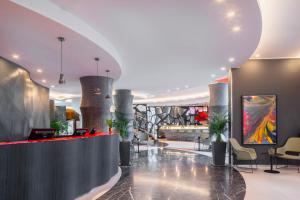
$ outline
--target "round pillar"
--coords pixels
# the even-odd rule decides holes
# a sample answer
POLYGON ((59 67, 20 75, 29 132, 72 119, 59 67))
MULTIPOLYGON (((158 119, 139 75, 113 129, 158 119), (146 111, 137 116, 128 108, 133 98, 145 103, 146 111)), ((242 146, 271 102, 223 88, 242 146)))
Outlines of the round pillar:
POLYGON ((105 122, 107 119, 111 119, 110 108, 112 104, 112 89, 113 79, 101 76, 86 76, 80 78, 81 87, 82 89, 82 95, 81 104, 80 108, 82 116, 82 127, 90 129, 94 128, 98 131, 108 132, 108 128, 105 122), (106 98, 108 94, 110 98, 106 98))
MULTIPOLYGON (((228 105, 229 101, 228 94, 228 84, 226 83, 211 83, 213 84, 209 84, 209 91, 210 95, 209 106, 209 116, 211 116, 214 114, 227 114, 228 116, 228 105)), ((226 139, 228 134, 226 133, 225 132, 226 139)))
MULTIPOLYGON (((126 119, 130 120, 130 122, 128 130, 128 139, 131 140, 133 139, 133 121, 134 117, 133 106, 133 95, 131 94, 131 90, 125 89, 120 89, 115 91, 114 100, 115 112, 117 113, 121 113, 126 119)), ((118 116, 119 115, 116 115, 116 119, 118 116)))

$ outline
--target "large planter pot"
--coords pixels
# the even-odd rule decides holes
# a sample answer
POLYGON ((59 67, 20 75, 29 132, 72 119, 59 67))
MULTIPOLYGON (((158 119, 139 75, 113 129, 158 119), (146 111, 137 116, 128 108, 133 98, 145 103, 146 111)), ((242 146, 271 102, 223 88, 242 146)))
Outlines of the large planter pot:
POLYGON ((130 165, 129 161, 130 163, 130 141, 123 141, 119 143, 120 160, 120 165, 123 166, 128 166, 130 165))
POLYGON ((213 165, 218 166, 224 166, 225 164, 226 147, 226 143, 224 142, 212 142, 212 147, 213 161, 213 165))

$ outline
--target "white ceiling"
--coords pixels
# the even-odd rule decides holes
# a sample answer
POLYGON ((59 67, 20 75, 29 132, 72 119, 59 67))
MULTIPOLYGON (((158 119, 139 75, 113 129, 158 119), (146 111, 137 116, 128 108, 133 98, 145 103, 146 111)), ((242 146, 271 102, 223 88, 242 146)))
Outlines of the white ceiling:
POLYGON ((177 98, 186 100, 183 96, 198 102, 207 94, 207 86, 213 79, 210 74, 215 74, 217 78, 225 75, 226 71, 220 71, 221 66, 232 67, 238 67, 253 55, 259 54, 262 58, 293 57, 300 56, 299 39, 300 26, 297 19, 300 2, 295 0, 272 0, 272 4, 267 0, 259 0, 260 9, 256 0, 241 1, 235 0, 224 0, 220 3, 216 0, 190 0, 186 1, 172 0, 157 1, 149 0, 91 0, 87 1, 81 0, 12 0, 15 2, 38 13, 30 13, 25 9, 18 6, 18 12, 8 12, 15 6, 2 0, 0 4, 6 4, 7 8, 0 6, 0 15, 7 15, 5 19, 0 20, 1 44, 6 41, 6 45, 0 46, 0 55, 9 58, 14 51, 18 51, 21 55, 22 60, 16 61, 32 71, 32 77, 39 82, 41 77, 34 74, 34 70, 37 65, 50 66, 46 68, 47 77, 53 76, 56 83, 58 71, 54 71, 51 67, 59 65, 59 47, 54 37, 62 33, 67 34, 70 55, 65 58, 66 62, 65 67, 72 71, 72 79, 65 87, 55 88, 57 94, 64 93, 80 95, 80 88, 77 78, 83 74, 93 74, 93 58, 96 54, 105 60, 103 65, 116 68, 114 77, 121 77, 115 83, 115 88, 126 88, 133 89, 139 100, 145 97, 145 102, 173 101, 177 98), (235 11, 236 16, 231 20, 226 17, 227 11, 235 11), (33 20, 40 26, 35 26, 28 30, 28 23, 33 20), (237 25, 241 27, 241 31, 237 33, 232 32, 232 27, 237 25), (230 63, 228 57, 234 57, 236 62, 230 63), (30 67, 28 63, 34 63, 34 68, 30 67), (6 33, 4 38, 2 33, 6 33))

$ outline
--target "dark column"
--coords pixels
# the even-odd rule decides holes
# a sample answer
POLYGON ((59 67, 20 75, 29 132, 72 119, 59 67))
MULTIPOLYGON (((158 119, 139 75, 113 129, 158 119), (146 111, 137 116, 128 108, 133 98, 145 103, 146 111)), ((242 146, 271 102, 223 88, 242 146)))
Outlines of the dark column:
MULTIPOLYGON (((132 140, 133 136, 133 95, 131 94, 131 90, 123 89, 118 89, 120 90, 116 90, 116 92, 114 96, 114 104, 116 109, 115 110, 116 113, 122 113, 124 117, 130 120, 130 126, 128 130, 129 134, 127 139, 132 140)), ((118 115, 115 116, 118 117, 118 115)))
POLYGON ((110 108, 112 104, 112 88, 113 80, 114 79, 100 76, 86 76, 80 78, 82 93, 81 105, 80 109, 82 114, 82 127, 90 129, 95 127, 99 131, 107 132, 108 128, 105 123, 105 120, 111 118, 110 108), (110 98, 106 98, 108 94, 110 98))

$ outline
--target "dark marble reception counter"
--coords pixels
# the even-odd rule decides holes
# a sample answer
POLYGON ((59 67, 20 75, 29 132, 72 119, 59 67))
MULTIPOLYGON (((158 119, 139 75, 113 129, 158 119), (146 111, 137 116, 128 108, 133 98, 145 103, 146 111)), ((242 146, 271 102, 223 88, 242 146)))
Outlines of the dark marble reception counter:
POLYGON ((118 167, 119 163, 118 156, 119 151, 118 147, 119 137, 114 134, 96 133, 95 135, 77 136, 37 140, 31 140, 11 142, 0 142, 0 199, 19 200, 19 199, 26 200, 70 200, 88 192, 95 187, 105 184, 113 176, 118 172, 118 167))

